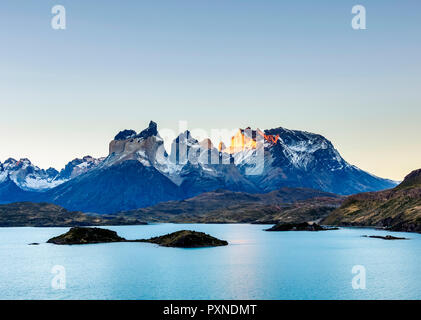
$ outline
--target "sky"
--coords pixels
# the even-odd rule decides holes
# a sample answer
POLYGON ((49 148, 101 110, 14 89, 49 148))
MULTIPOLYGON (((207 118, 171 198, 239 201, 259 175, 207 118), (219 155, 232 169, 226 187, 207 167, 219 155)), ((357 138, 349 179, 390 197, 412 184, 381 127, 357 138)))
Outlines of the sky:
POLYGON ((324 0, 208 0, 105 1, 93 0, 1 0, 0 8, 0 162, 10 157, 27 158, 42 168, 54 167, 60 170, 69 160, 87 155, 98 157, 108 155, 108 144, 119 131, 125 129, 143 130, 152 119, 159 127, 179 131, 179 121, 186 121, 189 129, 199 128, 206 131, 247 127, 266 129, 282 127, 319 133, 329 139, 348 162, 381 177, 400 180, 412 170, 421 168, 421 1, 355 0, 328 1, 324 0), (367 13, 367 30, 355 30, 351 27, 352 7, 357 4, 365 5, 367 13), (51 28, 52 7, 59 4, 66 8, 66 30, 55 30, 51 28))

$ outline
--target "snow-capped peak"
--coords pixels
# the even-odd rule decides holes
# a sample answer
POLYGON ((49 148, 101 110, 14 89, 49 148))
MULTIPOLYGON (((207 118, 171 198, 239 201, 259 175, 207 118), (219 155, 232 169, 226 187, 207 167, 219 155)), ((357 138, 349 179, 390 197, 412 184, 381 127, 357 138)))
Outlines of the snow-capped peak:
POLYGON ((150 121, 149 126, 138 134, 133 130, 127 130, 121 131, 116 135, 115 139, 110 142, 109 149, 109 154, 102 164, 105 166, 110 166, 129 160, 136 160, 149 167, 154 165, 158 159, 167 157, 164 147, 163 140, 159 135, 156 122, 150 121))
POLYGON ((8 177, 23 190, 36 191, 42 191, 53 187, 59 184, 55 179, 58 173, 55 169, 51 168, 44 170, 32 164, 29 159, 25 158, 18 160, 9 157, 3 164, 0 164, 0 182, 6 181, 8 177))
POLYGON ((0 184, 9 178, 11 180, 22 189, 28 191, 45 191, 55 187, 81 174, 86 172, 100 163, 103 159, 97 159, 87 156, 82 159, 75 159, 67 164, 66 167, 59 172, 55 169, 51 168, 44 170, 33 164, 29 159, 25 158, 18 160, 11 158, 7 159, 4 163, 0 163, 0 184))

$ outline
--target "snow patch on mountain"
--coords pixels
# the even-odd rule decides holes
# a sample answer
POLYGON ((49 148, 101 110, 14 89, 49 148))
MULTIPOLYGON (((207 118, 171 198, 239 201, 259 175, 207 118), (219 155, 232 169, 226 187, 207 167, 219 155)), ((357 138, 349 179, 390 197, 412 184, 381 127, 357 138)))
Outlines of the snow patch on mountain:
POLYGON ((75 159, 68 163, 65 168, 58 172, 55 168, 50 168, 46 170, 42 169, 32 164, 30 160, 25 158, 18 160, 11 158, 7 159, 4 163, 0 163, 0 183, 5 182, 9 177, 21 190, 30 191, 42 192, 53 188, 88 171, 99 164, 102 160, 88 156, 81 159, 75 159))

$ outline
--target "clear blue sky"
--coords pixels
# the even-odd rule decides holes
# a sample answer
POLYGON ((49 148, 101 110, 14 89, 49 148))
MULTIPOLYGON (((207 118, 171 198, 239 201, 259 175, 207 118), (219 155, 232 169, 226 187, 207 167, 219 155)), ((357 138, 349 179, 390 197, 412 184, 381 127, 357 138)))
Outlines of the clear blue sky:
POLYGON ((38 166, 62 168, 68 160, 88 154, 95 156, 107 155, 108 143, 118 131, 126 128, 142 130, 152 118, 162 128, 177 128, 179 120, 186 120, 191 128, 233 128, 250 126, 265 129, 280 126, 323 134, 333 142, 346 160, 379 176, 400 179, 411 170, 421 167, 421 1, 391 1, 383 0, 351 1, 211 0, 104 1, 68 0, 2 0, 0 4, 0 106, 1 110, 0 143, 0 162, 9 157, 28 157, 38 166), (361 3, 367 8, 367 30, 356 31, 351 28, 351 7, 361 3), (51 8, 58 3, 67 9, 67 29, 60 31, 50 28, 51 8))

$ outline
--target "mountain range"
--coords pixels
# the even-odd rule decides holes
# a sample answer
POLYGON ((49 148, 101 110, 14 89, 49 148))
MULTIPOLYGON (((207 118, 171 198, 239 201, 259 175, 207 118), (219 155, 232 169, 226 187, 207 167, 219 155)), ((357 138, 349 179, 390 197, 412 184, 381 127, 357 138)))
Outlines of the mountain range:
POLYGON ((162 202, 182 200, 219 189, 252 194, 266 193, 286 187, 293 188, 308 188, 343 195, 388 189, 396 186, 395 182, 372 175, 346 162, 328 139, 318 134, 281 128, 266 130, 239 129, 228 147, 220 143, 217 148, 209 138, 199 142, 187 131, 180 134, 172 143, 170 155, 165 151, 163 139, 160 137, 156 123, 151 121, 147 128, 138 133, 133 130, 124 130, 118 133, 109 145, 109 153, 107 157, 96 159, 89 156, 71 161, 60 171, 53 169, 44 170, 35 166, 27 159, 15 160, 11 158, 0 164, 0 202, 5 203, 20 201, 47 202, 59 205, 69 210, 106 214, 137 209, 152 206, 162 202))
POLYGON ((25 191, 30 191, 41 192, 55 187, 75 177, 88 171, 96 166, 106 158, 97 159, 87 156, 81 159, 77 158, 69 162, 60 172, 53 168, 45 170, 33 165, 30 160, 25 158, 18 160, 11 158, 7 159, 4 163, 0 163, 0 183, 12 180, 16 186, 25 191))

